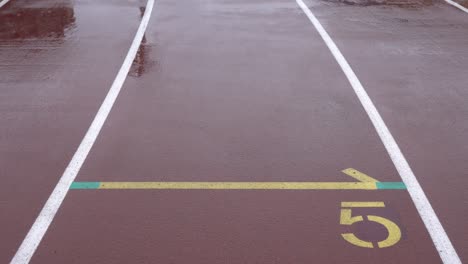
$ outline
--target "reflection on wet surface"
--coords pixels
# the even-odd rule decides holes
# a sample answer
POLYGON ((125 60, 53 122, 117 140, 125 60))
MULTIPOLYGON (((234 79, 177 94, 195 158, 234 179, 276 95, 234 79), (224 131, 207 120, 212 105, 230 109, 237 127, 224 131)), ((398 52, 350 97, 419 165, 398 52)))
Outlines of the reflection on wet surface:
POLYGON ((468 8, 468 0, 457 0, 459 1, 455 1, 457 2, 461 5, 468 8))
POLYGON ((74 9, 71 7, 65 7, 40 8, 27 8, 2 10, 0 14, 0 40, 17 40, 43 38, 63 38, 69 29, 73 28, 75 22, 74 9))
MULTIPOLYGON (((152 63, 148 63, 148 58, 149 50, 152 48, 148 45, 146 35, 145 33, 134 60, 131 67, 128 75, 134 77, 139 77, 143 75, 148 69, 151 64, 152 63)), ((145 12, 145 7, 139 7, 140 11, 140 18, 142 18, 145 12)))
POLYGON ((143 73, 145 73, 147 69, 148 53, 149 46, 147 46, 146 42, 146 36, 144 36, 141 44, 140 45, 136 55, 129 72, 129 75, 133 77, 139 77, 143 75, 143 73))

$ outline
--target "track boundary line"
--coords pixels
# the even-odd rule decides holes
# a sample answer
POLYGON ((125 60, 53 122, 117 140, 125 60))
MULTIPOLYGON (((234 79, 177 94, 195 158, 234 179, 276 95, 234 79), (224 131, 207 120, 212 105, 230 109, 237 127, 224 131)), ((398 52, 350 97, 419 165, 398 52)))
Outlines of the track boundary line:
POLYGON ((444 1, 453 6, 454 6, 462 11, 466 13, 468 13, 468 8, 466 8, 458 3, 454 1, 450 0, 446 0, 444 1))
POLYGON ((95 117, 76 151, 57 184, 39 214, 10 263, 13 264, 22 264, 29 263, 33 255, 40 243, 61 205, 74 180, 79 172, 102 128, 115 102, 124 83, 142 40, 150 19, 155 0, 148 0, 145 11, 136 34, 121 67, 95 117))
POLYGON ((9 2, 11 0, 4 0, 0 2, 0 8, 1 8, 9 2))
POLYGON ((296 2, 303 11, 320 35, 346 76, 354 91, 366 112, 376 130, 402 180, 406 186, 416 208, 442 260, 446 264, 462 264, 458 255, 435 212, 407 161, 389 130, 369 96, 356 75, 339 49, 330 36, 312 12, 302 0, 296 0, 296 2))

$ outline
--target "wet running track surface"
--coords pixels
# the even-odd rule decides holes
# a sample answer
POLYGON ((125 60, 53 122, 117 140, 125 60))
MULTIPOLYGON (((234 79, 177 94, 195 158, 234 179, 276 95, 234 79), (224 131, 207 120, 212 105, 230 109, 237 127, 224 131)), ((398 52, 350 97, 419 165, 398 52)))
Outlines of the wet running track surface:
MULTIPOLYGON (((417 208, 418 197, 411 196, 383 143, 349 81, 319 33, 295 0, 157 0, 142 41, 121 91, 90 152, 43 238, 32 250, 31 263, 440 263, 468 262, 468 118, 468 13, 444 2, 420 2, 390 1, 390 5, 371 2, 304 1, 342 52, 369 95, 406 158, 458 255, 446 258, 434 244, 433 231, 425 226, 425 209, 417 208)), ((12 0, 0 8, 0 234, 0 263, 7 263, 12 260, 81 142, 115 78, 130 47, 146 9, 146 1, 12 0)))

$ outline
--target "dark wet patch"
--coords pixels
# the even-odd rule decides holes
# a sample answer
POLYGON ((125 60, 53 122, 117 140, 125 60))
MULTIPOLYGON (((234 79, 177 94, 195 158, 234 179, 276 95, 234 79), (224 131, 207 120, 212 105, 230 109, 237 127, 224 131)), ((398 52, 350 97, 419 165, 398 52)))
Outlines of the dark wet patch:
POLYGON ((51 39, 64 38, 69 30, 74 27, 75 22, 74 9, 71 7, 53 7, 51 8, 24 8, 18 9, 12 8, 0 13, 0 40, 6 40, 41 39, 51 39))
POLYGON ((128 75, 132 77, 140 77, 154 67, 158 68, 159 64, 157 60, 150 59, 155 56, 150 56, 156 46, 147 42, 146 36, 144 36, 141 44, 140 45, 136 55, 133 61, 130 69, 128 75))
POLYGON ((134 60, 131 67, 128 75, 132 77, 139 77, 143 75, 150 67, 153 63, 149 61, 148 56, 151 46, 147 45, 146 40, 145 36, 138 50, 134 60))
POLYGON ((463 6, 468 8, 468 0, 455 0, 455 2, 456 2, 463 6))
MULTIPOLYGON (((139 77, 143 75, 151 66, 155 64, 155 62, 153 61, 149 61, 148 57, 150 57, 148 55, 151 49, 151 47, 147 42, 146 34, 145 34, 133 61, 130 69, 128 75, 132 77, 139 77)), ((140 11, 140 17, 143 18, 145 12, 145 8, 146 7, 143 6, 139 7, 140 11)))

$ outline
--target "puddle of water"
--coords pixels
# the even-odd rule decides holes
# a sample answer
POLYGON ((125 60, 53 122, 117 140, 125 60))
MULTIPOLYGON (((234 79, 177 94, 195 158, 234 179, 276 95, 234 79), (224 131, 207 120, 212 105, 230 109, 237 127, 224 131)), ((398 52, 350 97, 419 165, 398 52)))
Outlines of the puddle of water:
POLYGON ((13 9, 0 13, 0 39, 3 40, 45 39, 59 39, 64 38, 68 30, 74 26, 75 22, 74 9, 71 7, 53 7, 49 8, 29 8, 13 9))
POLYGON ((131 67, 128 75, 132 77, 139 77, 143 75, 146 71, 148 58, 148 48, 149 48, 146 44, 146 38, 145 36, 138 50, 134 60, 131 67))
MULTIPOLYGON (((136 77, 136 78, 140 77, 150 69, 153 65, 158 65, 158 61, 151 60, 149 55, 151 51, 154 46, 149 43, 145 34, 140 45, 134 60, 133 59, 132 65, 129 71, 128 75, 132 77, 136 77)), ((140 11, 140 18, 142 18, 145 12, 145 7, 139 7, 140 11)))
POLYGON ((463 6, 468 8, 468 0, 455 0, 455 2, 456 2, 463 6))

